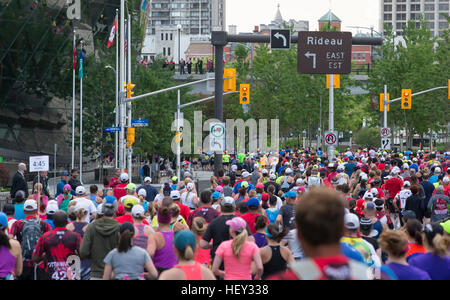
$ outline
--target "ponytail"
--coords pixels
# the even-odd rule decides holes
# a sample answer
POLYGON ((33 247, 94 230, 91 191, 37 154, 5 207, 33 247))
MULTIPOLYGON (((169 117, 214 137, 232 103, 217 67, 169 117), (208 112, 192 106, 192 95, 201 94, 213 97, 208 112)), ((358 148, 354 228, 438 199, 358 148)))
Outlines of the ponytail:
POLYGON ((443 257, 443 258, 448 255, 448 252, 450 248, 450 238, 439 234, 437 234, 433 239, 432 243, 433 253, 434 254, 443 257))
POLYGON ((423 241, 421 233, 423 225, 416 219, 409 219, 407 222, 406 226, 406 230, 409 236, 413 238, 417 244, 422 246, 423 245, 423 241))
POLYGON ((120 234, 120 238, 119 243, 117 248, 118 250, 118 252, 127 252, 132 246, 132 241, 133 233, 131 233, 131 231, 127 229, 127 230, 120 234))
POLYGON ((233 253, 237 259, 240 259, 240 253, 248 237, 248 234, 246 229, 243 229, 241 233, 235 233, 238 234, 234 237, 232 245, 232 249, 233 253))
POLYGON ((8 248, 9 249, 11 249, 11 245, 9 241, 9 238, 5 232, 5 228, 0 228, 0 246, 4 246, 8 248))
POLYGON ((194 251, 190 245, 186 245, 184 253, 182 253, 183 259, 183 260, 188 261, 194 259, 194 251))

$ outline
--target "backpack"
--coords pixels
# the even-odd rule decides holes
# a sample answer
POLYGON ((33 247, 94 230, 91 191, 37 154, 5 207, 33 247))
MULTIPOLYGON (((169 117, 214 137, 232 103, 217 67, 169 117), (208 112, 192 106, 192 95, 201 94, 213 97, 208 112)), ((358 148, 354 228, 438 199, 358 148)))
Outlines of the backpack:
POLYGON ((443 217, 448 214, 448 208, 447 203, 445 199, 439 195, 438 197, 437 195, 437 200, 434 209, 434 213, 435 215, 439 215, 439 217, 443 217))
POLYGON ((24 258, 31 259, 32 254, 39 239, 41 235, 41 228, 40 219, 31 219, 29 220, 24 220, 24 226, 22 232, 22 241, 21 245, 22 251, 22 255, 24 258))

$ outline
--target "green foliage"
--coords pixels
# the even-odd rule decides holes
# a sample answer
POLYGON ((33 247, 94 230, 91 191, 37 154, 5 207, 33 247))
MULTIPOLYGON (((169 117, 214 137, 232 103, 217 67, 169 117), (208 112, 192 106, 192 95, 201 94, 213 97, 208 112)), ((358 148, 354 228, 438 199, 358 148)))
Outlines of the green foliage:
MULTIPOLYGON (((384 84, 387 84, 391 100, 400 97, 402 89, 412 89, 413 93, 440 86, 445 86, 450 75, 449 33, 447 29, 439 40, 432 37, 424 19, 420 24, 420 28, 416 28, 416 23, 411 21, 404 29, 403 37, 406 44, 394 42, 395 38, 394 33, 386 28, 387 32, 382 49, 382 58, 376 62, 370 73, 368 86, 372 94, 378 94, 383 92, 384 84)), ((450 108, 446 90, 442 90, 412 97, 412 110, 401 110, 401 105, 399 101, 390 105, 390 111, 388 115, 388 127, 407 128, 407 134, 411 143, 413 134, 421 134, 428 133, 430 128, 437 131, 450 122, 449 112, 450 108)), ((378 120, 379 112, 373 112, 374 119, 378 120)))
POLYGON ((364 127, 355 134, 355 143, 363 147, 379 147, 380 145, 380 140, 379 131, 377 128, 365 127, 364 127))

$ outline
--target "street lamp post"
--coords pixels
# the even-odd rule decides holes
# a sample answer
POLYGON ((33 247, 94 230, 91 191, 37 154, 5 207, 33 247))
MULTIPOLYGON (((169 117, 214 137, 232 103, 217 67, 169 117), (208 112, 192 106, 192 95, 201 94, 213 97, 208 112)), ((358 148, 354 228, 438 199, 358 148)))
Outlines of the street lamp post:
POLYGON ((180 66, 180 61, 181 57, 180 48, 181 48, 180 45, 181 34, 182 26, 183 25, 179 24, 177 25, 178 33, 178 63, 180 66))

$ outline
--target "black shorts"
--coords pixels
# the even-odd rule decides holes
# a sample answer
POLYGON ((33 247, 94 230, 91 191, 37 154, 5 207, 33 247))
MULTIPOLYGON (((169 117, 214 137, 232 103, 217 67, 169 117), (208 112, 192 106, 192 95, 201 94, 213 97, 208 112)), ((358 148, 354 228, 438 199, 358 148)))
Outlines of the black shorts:
POLYGON ((386 204, 390 213, 395 213, 395 211, 396 213, 395 208, 393 204, 394 199, 393 198, 389 198, 386 202, 386 204))

